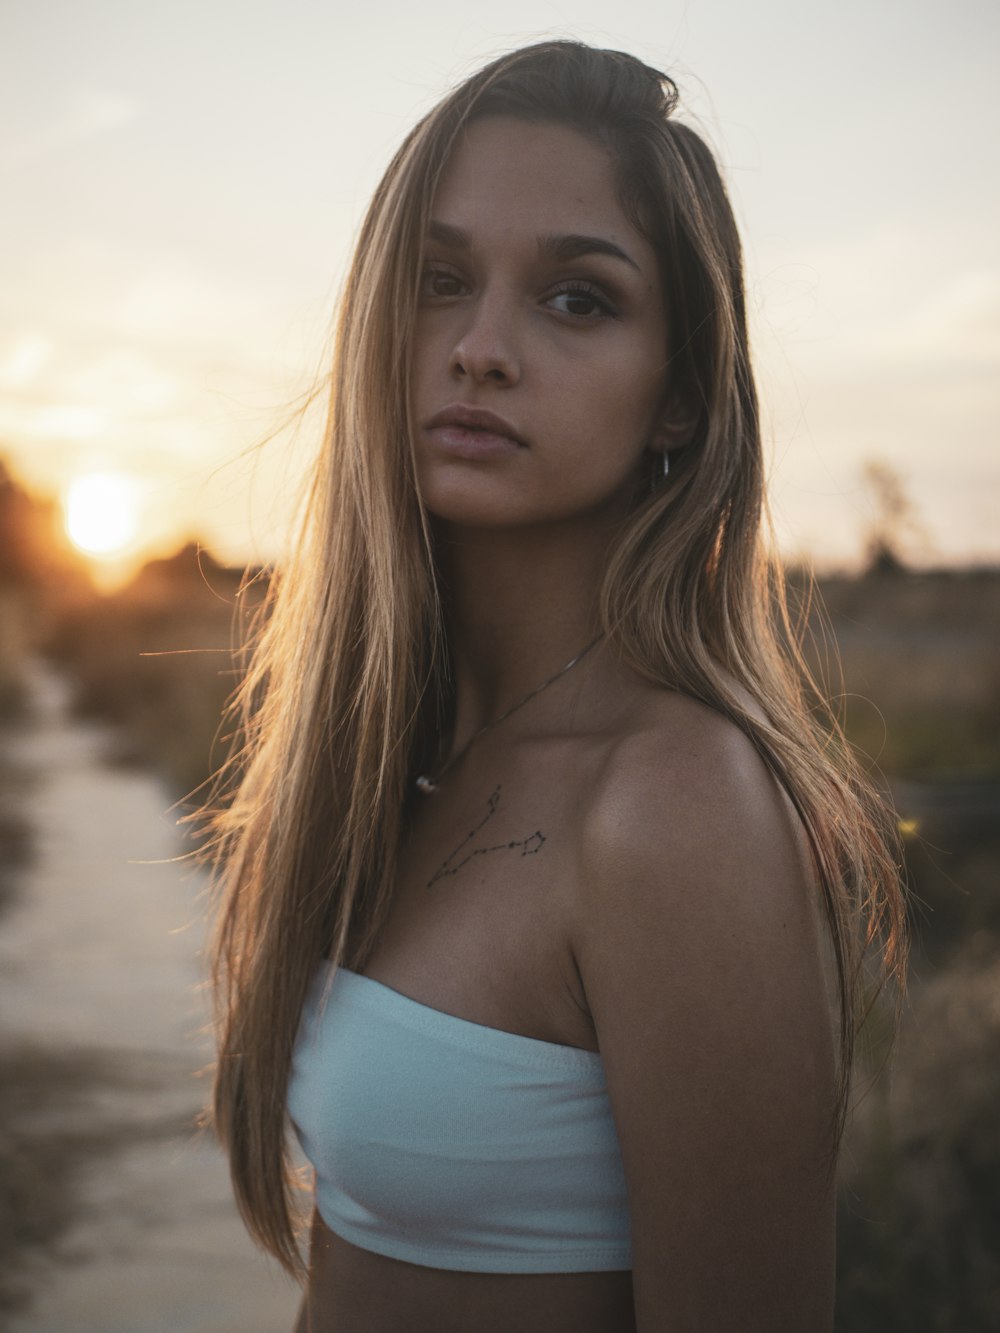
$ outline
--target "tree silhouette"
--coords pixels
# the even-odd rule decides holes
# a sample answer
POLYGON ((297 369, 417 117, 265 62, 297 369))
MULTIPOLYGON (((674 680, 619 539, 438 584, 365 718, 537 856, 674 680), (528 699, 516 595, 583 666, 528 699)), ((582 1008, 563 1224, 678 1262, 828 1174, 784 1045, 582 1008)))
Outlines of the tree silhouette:
POLYGON ((912 503, 906 492, 903 478, 897 470, 882 460, 873 459, 865 462, 862 473, 863 484, 870 508, 870 516, 866 524, 864 541, 866 570, 873 573, 899 573, 908 567, 902 553, 909 541, 916 540, 926 545, 926 533, 916 517, 912 503))

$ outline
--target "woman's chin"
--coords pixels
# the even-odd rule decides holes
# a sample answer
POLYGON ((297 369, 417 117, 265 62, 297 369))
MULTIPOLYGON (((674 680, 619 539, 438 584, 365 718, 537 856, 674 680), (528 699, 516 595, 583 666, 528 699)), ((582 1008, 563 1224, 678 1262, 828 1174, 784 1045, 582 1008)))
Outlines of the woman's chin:
POLYGON ((518 527, 538 520, 522 497, 512 495, 509 488, 496 484, 495 479, 469 479, 461 483, 432 481, 421 487, 420 497, 423 507, 432 518, 446 524, 465 527, 490 528, 518 527))

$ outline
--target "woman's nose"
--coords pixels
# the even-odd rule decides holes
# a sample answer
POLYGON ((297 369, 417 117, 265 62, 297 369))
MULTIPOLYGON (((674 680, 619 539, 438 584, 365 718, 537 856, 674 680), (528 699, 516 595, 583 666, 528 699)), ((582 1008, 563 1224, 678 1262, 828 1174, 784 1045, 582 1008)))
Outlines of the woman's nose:
POLYGON ((520 379, 520 358, 515 346, 514 314, 509 302, 498 296, 484 295, 469 308, 468 320, 462 328, 453 348, 450 360, 450 369, 453 376, 460 379, 466 377, 476 381, 490 381, 509 386, 514 384, 520 379))

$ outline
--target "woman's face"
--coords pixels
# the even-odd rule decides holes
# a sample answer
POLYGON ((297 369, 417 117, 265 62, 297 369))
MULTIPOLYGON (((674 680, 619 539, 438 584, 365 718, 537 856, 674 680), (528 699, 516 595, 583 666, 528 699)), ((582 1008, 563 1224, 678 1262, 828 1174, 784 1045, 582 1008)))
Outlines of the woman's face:
POLYGON ((457 524, 500 526, 546 523, 625 509, 640 469, 650 467, 648 448, 666 396, 667 324, 657 254, 624 215, 617 198, 611 158, 604 148, 570 128, 495 117, 474 122, 460 141, 438 189, 426 240, 412 358, 412 387, 417 469, 423 501, 430 513, 457 524))

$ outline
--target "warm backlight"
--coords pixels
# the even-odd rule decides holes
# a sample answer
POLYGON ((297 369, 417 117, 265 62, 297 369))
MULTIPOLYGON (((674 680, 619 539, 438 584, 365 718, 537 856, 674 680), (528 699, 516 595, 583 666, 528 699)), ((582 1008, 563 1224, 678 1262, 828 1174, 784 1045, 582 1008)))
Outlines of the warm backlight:
POLYGON ((123 473, 103 472, 81 476, 68 487, 65 500, 65 526, 69 538, 78 549, 90 555, 111 556, 124 552, 136 538, 138 530, 138 490, 134 481, 123 473))

